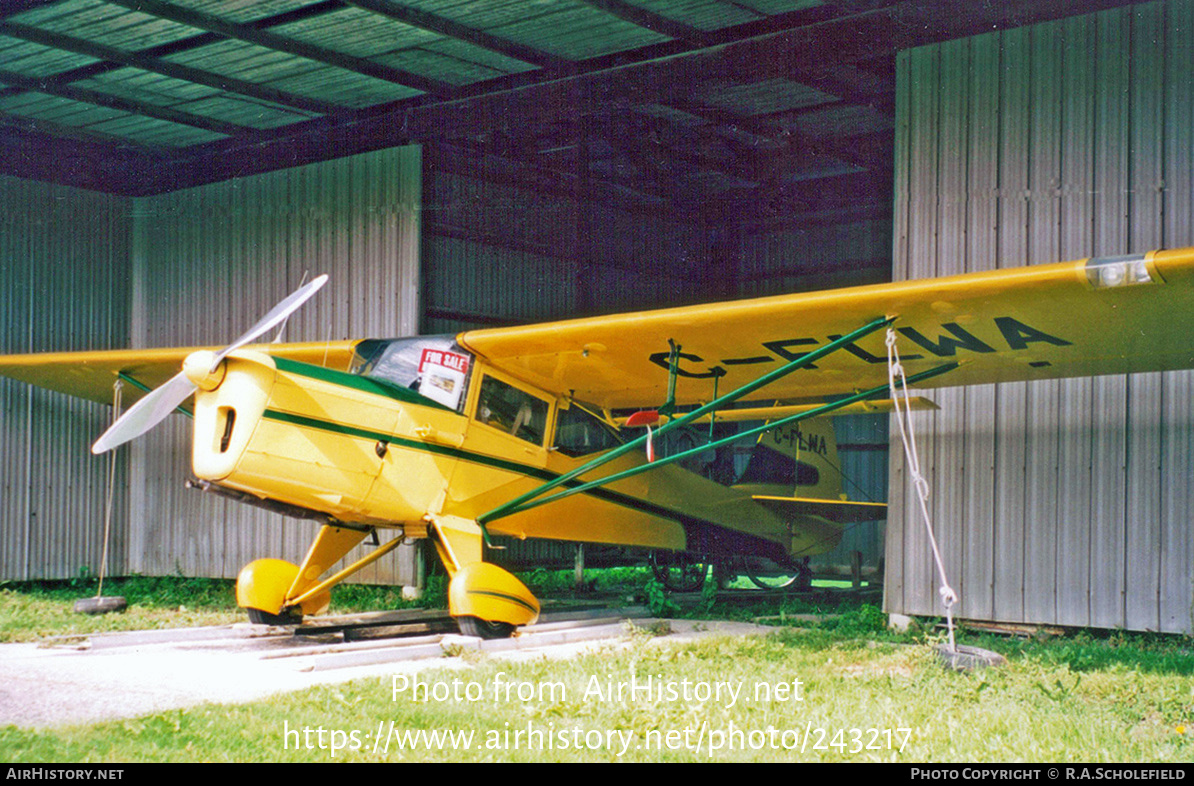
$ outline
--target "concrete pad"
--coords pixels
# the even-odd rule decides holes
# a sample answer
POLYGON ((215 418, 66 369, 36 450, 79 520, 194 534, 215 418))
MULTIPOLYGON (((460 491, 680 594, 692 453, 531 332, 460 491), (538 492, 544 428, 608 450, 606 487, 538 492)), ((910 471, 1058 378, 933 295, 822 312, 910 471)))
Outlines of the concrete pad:
MULTIPOLYGON (((514 639, 487 641, 456 635, 423 636, 398 642, 326 643, 298 640, 287 631, 245 624, 210 628, 94 635, 47 644, 0 644, 0 725, 44 728, 134 717, 206 703, 245 703, 281 693, 360 678, 463 665, 460 657, 447 657, 474 648, 496 658, 552 657, 567 658, 626 636, 624 622, 575 626, 558 623, 533 626, 514 639)), ((767 633, 775 629, 741 623, 710 621, 638 619, 633 623, 640 628, 669 630, 658 642, 684 641, 705 636, 767 633)))

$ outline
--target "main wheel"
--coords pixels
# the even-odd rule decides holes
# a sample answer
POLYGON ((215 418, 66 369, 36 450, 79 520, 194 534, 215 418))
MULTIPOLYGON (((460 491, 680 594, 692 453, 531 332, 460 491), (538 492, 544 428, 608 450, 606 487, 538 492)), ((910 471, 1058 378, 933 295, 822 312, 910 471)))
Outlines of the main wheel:
POLYGON ((780 563, 763 557, 746 557, 743 562, 743 573, 757 588, 765 590, 777 590, 792 587, 807 589, 811 584, 811 571, 808 566, 807 558, 798 563, 780 563))
POLYGON ((709 563, 685 552, 652 551, 650 558, 652 569, 656 578, 668 589, 675 592, 697 592, 703 587, 710 567, 709 563))
POLYGON ((464 635, 477 637, 483 639, 499 639, 512 637, 516 627, 509 623, 483 620, 477 617, 469 616, 456 617, 459 628, 464 635))
POLYGON ((274 614, 253 608, 247 609, 249 619, 251 623, 278 626, 299 625, 302 620, 302 612, 296 609, 289 609, 280 614, 274 614))

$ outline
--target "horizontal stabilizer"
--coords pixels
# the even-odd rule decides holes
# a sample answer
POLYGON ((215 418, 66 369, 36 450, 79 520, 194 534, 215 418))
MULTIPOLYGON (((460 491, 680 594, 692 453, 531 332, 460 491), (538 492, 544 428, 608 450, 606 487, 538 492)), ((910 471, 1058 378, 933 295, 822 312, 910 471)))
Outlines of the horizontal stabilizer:
POLYGON ((858 502, 800 497, 786 497, 762 495, 756 495, 751 498, 784 518, 790 518, 796 516, 816 516, 840 524, 848 524, 885 519, 887 514, 887 506, 883 503, 858 502))

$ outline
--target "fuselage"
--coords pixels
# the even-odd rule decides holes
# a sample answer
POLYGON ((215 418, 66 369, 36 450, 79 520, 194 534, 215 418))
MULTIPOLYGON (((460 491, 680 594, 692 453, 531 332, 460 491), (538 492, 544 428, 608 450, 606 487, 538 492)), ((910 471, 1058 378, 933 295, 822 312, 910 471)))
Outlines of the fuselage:
MULTIPOLYGON (((201 480, 349 523, 402 528, 415 538, 423 534, 430 516, 445 514, 474 520, 508 501, 582 465, 616 443, 614 432, 580 405, 551 397, 486 365, 478 358, 435 361, 449 364, 441 379, 423 358, 419 380, 408 387, 384 379, 241 351, 229 356, 223 382, 213 391, 198 391, 195 402, 193 470, 201 480)), ((780 557, 826 550, 835 544, 819 526, 813 535, 753 501, 748 493, 718 484, 671 464, 491 522, 492 534, 718 554, 741 553, 780 557)), ((625 454, 585 475, 584 480, 608 477, 645 462, 641 453, 625 454)))

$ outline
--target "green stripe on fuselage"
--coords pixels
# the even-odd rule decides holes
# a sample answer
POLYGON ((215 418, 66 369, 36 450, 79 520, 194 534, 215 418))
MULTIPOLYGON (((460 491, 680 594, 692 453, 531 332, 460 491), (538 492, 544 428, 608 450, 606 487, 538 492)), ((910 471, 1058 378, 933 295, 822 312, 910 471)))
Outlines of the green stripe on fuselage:
POLYGON ((447 407, 422 395, 417 392, 383 380, 283 358, 275 357, 274 361, 278 370, 291 374, 319 380, 407 403, 449 411, 447 407))
MULTIPOLYGON (((265 418, 298 426, 317 429, 346 436, 382 442, 404 448, 446 456, 495 468, 544 481, 555 480, 559 475, 553 472, 500 458, 448 446, 434 444, 349 425, 271 409, 267 409, 264 414, 265 418)), ((679 522, 697 520, 661 506, 607 489, 597 488, 585 493, 609 502, 634 508, 643 512, 679 522)), ((581 481, 577 480, 565 485, 580 485, 581 481)), ((699 523, 722 526, 712 522, 703 521, 699 523)))

